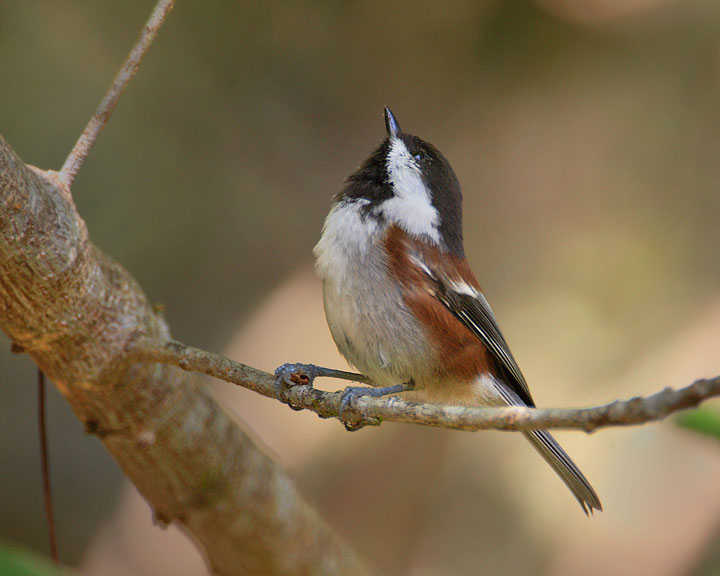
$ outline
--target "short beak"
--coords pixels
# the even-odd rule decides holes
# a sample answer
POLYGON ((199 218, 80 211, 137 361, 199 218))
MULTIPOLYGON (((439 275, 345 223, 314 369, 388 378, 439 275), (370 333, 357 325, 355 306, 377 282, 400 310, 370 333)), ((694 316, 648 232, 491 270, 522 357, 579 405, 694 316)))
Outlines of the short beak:
POLYGON ((384 110, 385 120, 386 129, 389 137, 394 138, 398 137, 401 132, 401 130, 397 121, 391 110, 386 106, 384 110))

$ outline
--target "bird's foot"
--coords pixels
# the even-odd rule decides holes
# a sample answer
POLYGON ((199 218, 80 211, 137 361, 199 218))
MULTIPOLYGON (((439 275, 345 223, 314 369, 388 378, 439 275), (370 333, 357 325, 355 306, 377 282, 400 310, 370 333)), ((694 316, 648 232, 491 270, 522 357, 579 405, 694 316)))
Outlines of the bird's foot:
POLYGON ((347 380, 362 382, 367 380, 364 375, 317 366, 312 364, 294 363, 286 363, 277 368, 274 373, 276 379, 275 383, 278 399, 287 404, 294 410, 301 410, 304 408, 291 404, 289 397, 289 389, 299 385, 312 386, 314 381, 318 377, 334 377, 347 380))
POLYGON ((413 389, 413 385, 412 381, 408 383, 378 388, 374 388, 354 386, 347 387, 342 394, 338 413, 338 417, 348 431, 356 431, 368 425, 379 425, 379 419, 372 417, 367 417, 358 410, 356 406, 356 400, 363 396, 380 397, 406 391, 413 389))
POLYGON ((312 364, 292 363, 285 363, 277 368, 274 373, 276 378, 275 385, 278 399, 294 410, 302 410, 302 408, 292 404, 289 397, 289 392, 290 388, 300 385, 305 385, 312 386, 315 379, 319 375, 318 370, 319 367, 312 364))

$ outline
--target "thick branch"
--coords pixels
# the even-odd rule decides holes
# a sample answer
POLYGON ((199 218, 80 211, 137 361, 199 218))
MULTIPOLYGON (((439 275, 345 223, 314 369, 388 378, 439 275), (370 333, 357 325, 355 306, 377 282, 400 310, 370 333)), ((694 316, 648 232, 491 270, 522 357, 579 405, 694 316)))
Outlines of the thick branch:
POLYGON ((27 168, 0 136, 0 326, 18 348, 26 351, 61 391, 88 430, 96 433, 163 522, 179 521, 202 546, 216 574, 364 574, 368 571, 352 550, 342 543, 302 497, 281 467, 261 452, 189 373, 170 366, 130 363, 127 351, 139 341, 161 349, 170 338, 167 324, 155 313, 134 278, 90 243, 85 225, 77 213, 68 188, 53 174, 27 168))
MULTIPOLYGON (((706 399, 720 395, 720 376, 709 379, 701 379, 686 387, 678 390, 668 388, 644 398, 638 397, 595 407, 580 409, 543 409, 514 407, 502 408, 488 408, 434 405, 407 402, 397 397, 383 398, 362 397, 356 401, 355 414, 349 415, 356 421, 378 424, 384 420, 472 431, 489 429, 510 430, 547 429, 580 429, 588 432, 604 427, 637 425, 662 419, 675 412, 696 406, 706 399)), ((291 404, 294 408, 311 410, 324 418, 337 417, 342 392, 327 392, 305 385, 297 385, 288 390, 285 397, 281 398, 272 375, 212 353, 207 352, 176 342, 168 342, 161 346, 140 342, 138 347, 132 351, 133 357, 139 360, 175 365, 186 370, 200 372, 291 404)))
POLYGON ((174 6, 175 0, 158 0, 156 5, 133 47, 111 85, 68 156, 59 173, 59 178, 63 181, 67 188, 71 188, 74 179, 106 124, 125 89, 134 75, 169 13, 174 6))

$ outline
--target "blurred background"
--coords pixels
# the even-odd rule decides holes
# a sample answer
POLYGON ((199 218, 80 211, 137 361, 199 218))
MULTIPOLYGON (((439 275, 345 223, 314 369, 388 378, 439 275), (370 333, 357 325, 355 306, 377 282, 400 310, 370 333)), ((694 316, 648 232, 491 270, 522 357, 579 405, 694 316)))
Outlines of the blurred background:
MULTIPOLYGON (((188 2, 180 0, 74 185, 73 196, 96 244, 131 270, 153 301, 162 303, 176 338, 270 371, 287 360, 344 366, 327 331, 311 253, 334 193, 384 136, 382 106, 391 105, 403 128, 432 142, 450 159, 464 188, 466 251, 540 406, 585 406, 683 385, 720 372, 720 3, 706 0, 465 0, 397 2, 188 2)), ((672 421, 629 429, 557 434, 601 496, 606 511, 587 520, 562 483, 518 435, 504 433, 460 433, 393 424, 349 434, 340 426, 218 382, 211 384, 221 399, 258 441, 289 467, 302 489, 344 536, 388 574, 717 574, 720 569, 720 444, 680 428, 672 421)), ((48 169, 59 169, 152 9, 153 1, 28 0, 0 3, 0 131, 26 162, 48 169)), ((180 531, 154 527, 149 510, 96 439, 88 437, 54 388, 49 399, 51 466, 61 557, 87 575, 208 574, 200 555, 180 531)), ((0 539, 47 554, 37 437, 34 364, 11 353, 4 335, 0 339, 0 539)))

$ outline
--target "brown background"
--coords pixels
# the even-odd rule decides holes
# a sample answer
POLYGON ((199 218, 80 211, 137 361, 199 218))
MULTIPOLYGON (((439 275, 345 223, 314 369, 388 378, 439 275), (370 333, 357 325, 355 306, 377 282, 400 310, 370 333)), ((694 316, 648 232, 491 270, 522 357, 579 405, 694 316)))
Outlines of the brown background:
MULTIPOLYGON (((153 300, 164 303, 175 337, 268 369, 288 360, 340 364, 324 323, 318 284, 311 272, 311 252, 333 193, 383 136, 382 107, 390 104, 404 129, 434 142, 452 162, 464 188, 466 251, 541 406, 584 406, 683 384, 720 371, 720 225, 720 4, 706 1, 611 0, 439 2, 180 2, 74 185, 74 197, 96 243, 130 269, 153 300)), ((671 422, 628 430, 561 434, 563 442, 595 485, 607 511, 588 521, 557 479, 518 437, 501 433, 463 434, 392 425, 348 435, 337 425, 216 384, 221 397, 296 474, 303 489, 360 550, 389 573, 452 574, 671 574, 704 573, 718 555, 720 451, 716 443, 677 429, 671 422)), ((147 17, 152 2, 31 1, 0 4, 0 130, 27 163, 58 169, 147 17)), ((123 484, 120 472, 95 439, 87 438, 57 393, 49 398, 52 464, 61 553, 88 574, 203 574, 203 565, 181 536, 151 528, 150 512, 123 484)), ((36 440, 33 366, 26 358, 12 356, 4 337, 0 349, 0 537, 45 551, 36 440)))

